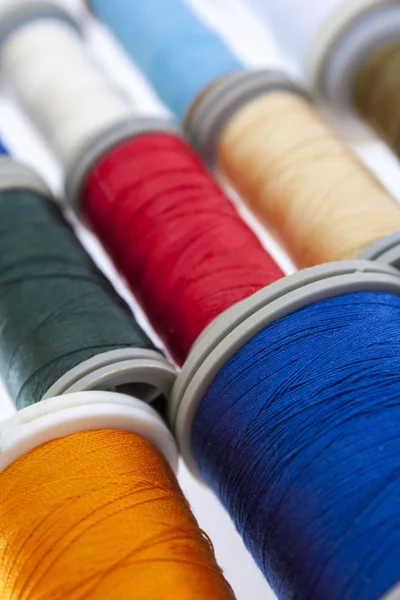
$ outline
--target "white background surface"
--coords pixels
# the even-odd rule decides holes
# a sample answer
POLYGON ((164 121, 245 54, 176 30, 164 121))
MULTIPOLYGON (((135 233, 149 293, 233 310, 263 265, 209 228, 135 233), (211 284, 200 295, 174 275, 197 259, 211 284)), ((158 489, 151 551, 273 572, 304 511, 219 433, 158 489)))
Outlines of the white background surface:
MULTIPOLYGON (((226 513, 210 492, 190 477, 183 466, 180 472, 180 481, 183 489, 190 501, 201 526, 211 538, 214 543, 218 560, 235 592, 238 600, 270 600, 274 596, 235 531, 226 513)), ((246 0, 190 0, 191 4, 214 25, 218 26, 232 46, 244 60, 254 67, 284 65, 295 73, 293 68, 277 49, 270 34, 258 18, 248 12, 245 6, 246 0)), ((6 143, 18 157, 37 169, 57 192, 61 189, 59 169, 46 145, 26 117, 10 99, 3 96, 0 100, 0 132, 6 143)), ((87 20, 87 29, 91 49, 103 63, 109 74, 127 94, 131 96, 133 105, 147 112, 158 113, 166 111, 156 100, 140 75, 101 27, 87 20)), ((393 193, 400 196, 400 171, 396 160, 382 145, 371 142, 357 149, 393 193)), ((100 247, 90 234, 80 229, 81 237, 101 266, 114 281, 118 289, 130 303, 139 319, 146 325, 142 315, 124 285, 119 279, 100 247)), ((291 270, 290 264, 255 223, 250 219, 263 241, 283 264, 287 271, 291 270)), ((0 416, 8 416, 14 409, 4 392, 0 387, 0 416)), ((79 13, 79 0, 60 0, 61 3, 79 13)))

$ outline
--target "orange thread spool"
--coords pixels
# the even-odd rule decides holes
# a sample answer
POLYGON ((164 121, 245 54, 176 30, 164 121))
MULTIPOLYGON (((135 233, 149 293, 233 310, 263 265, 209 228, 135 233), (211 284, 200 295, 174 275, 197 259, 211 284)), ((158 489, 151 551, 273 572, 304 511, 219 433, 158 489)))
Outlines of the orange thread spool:
POLYGON ((231 600, 235 597, 216 564, 212 547, 200 530, 167 462, 151 443, 134 434, 120 431, 107 430, 84 432, 44 444, 15 462, 0 475, 0 600, 129 600, 206 600, 231 600))

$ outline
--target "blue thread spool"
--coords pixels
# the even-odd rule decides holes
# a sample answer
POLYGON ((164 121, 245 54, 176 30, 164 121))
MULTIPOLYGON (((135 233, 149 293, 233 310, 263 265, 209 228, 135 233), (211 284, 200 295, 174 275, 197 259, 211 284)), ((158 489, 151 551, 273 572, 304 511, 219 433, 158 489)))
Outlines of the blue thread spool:
POLYGON ((400 495, 399 451, 400 447, 399 358, 397 320, 400 314, 400 278, 388 267, 362 261, 317 266, 280 281, 233 308, 211 325, 198 340, 174 387, 170 415, 185 461, 210 484, 229 511, 247 545, 281 600, 378 600, 399 581, 400 529, 398 502, 400 495))
POLYGON ((132 2, 128 0, 116 0, 112 3, 107 0, 90 0, 90 5, 94 13, 110 27, 129 53, 152 83, 160 97, 179 118, 183 118, 192 101, 212 82, 225 75, 243 68, 242 64, 213 30, 200 21, 184 3, 179 0, 147 0, 143 2, 132 2))

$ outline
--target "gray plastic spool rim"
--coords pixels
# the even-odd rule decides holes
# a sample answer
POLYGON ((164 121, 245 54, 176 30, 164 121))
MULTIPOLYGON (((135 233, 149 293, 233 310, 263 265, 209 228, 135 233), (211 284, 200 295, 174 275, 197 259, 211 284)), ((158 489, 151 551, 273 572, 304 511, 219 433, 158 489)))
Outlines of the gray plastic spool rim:
POLYGON ((400 270, 400 232, 396 232, 371 245, 360 257, 361 259, 370 260, 376 260, 380 262, 388 264, 400 270))
POLYGON ((54 198, 49 189, 41 177, 37 173, 27 166, 7 156, 5 156, 0 158, 0 191, 17 190, 27 190, 40 195, 48 199, 54 198))
POLYGON ((107 153, 124 142, 146 134, 157 133, 169 133, 180 136, 178 125, 166 119, 147 117, 138 117, 132 116, 132 117, 113 125, 91 139, 76 155, 72 160, 66 171, 65 184, 66 201, 75 213, 80 214, 80 199, 82 188, 87 177, 92 170, 107 153))
POLYGON ((242 71, 225 76, 214 83, 199 97, 197 97, 189 108, 184 119, 184 129, 191 143, 196 149, 210 168, 214 168, 216 157, 216 149, 223 130, 235 114, 247 104, 268 93, 276 91, 288 91, 301 96, 312 102, 310 96, 301 86, 290 79, 282 72, 274 70, 263 70, 259 71, 242 71))
POLYGON ((151 403, 161 396, 168 399, 176 377, 176 372, 172 365, 157 351, 142 349, 126 348, 100 354, 85 361, 64 374, 46 393, 42 399, 49 398, 70 393, 85 391, 116 391, 123 386, 128 389, 131 394, 147 403, 151 403))
POLYGON ((355 260, 327 264, 310 268, 275 282, 247 299, 237 304, 217 318, 198 339, 175 382, 170 399, 168 417, 178 442, 183 458, 194 476, 200 478, 191 449, 191 432, 196 413, 208 389, 218 373, 231 358, 248 342, 269 325, 316 302, 343 295, 360 292, 385 292, 400 296, 400 279, 398 271, 386 265, 369 261, 355 260))
POLYGON ((343 4, 321 30, 310 50, 306 67, 309 79, 320 100, 334 110, 335 117, 339 119, 338 123, 346 128, 347 132, 355 136, 366 137, 365 128, 357 122, 357 116, 352 100, 352 91, 355 78, 366 58, 378 47, 395 40, 400 41, 400 4, 393 0, 358 0, 358 2, 343 4))
POLYGON ((6 9, 0 15, 0 46, 4 44, 11 35, 17 30, 35 21, 46 20, 57 20, 62 21, 76 30, 79 35, 82 35, 82 31, 77 21, 64 9, 50 2, 42 1, 23 4, 17 4, 6 9))

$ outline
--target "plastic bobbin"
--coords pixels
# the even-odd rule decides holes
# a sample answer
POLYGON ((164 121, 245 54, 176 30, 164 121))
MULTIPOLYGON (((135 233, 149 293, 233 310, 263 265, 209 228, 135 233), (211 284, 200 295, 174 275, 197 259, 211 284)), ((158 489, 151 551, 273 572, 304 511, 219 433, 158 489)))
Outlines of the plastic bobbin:
POLYGON ((54 197, 47 186, 40 176, 27 166, 7 156, 5 156, 0 158, 0 191, 17 190, 27 190, 36 193, 49 199, 54 197))
POLYGON ((91 430, 117 430, 128 431, 139 435, 151 442, 162 452, 174 471, 177 471, 178 455, 174 439, 160 416, 150 407, 138 399, 121 394, 108 392, 82 392, 48 399, 21 410, 11 417, 0 423, 0 471, 2 471, 21 457, 44 443, 78 433, 91 430))
POLYGON ((67 201, 72 209, 79 215, 80 209, 80 197, 83 185, 88 175, 103 157, 107 153, 124 142, 146 134, 157 133, 168 133, 179 135, 179 127, 171 121, 165 119, 149 117, 133 117, 110 127, 90 140, 76 155, 67 169, 66 174, 66 181, 65 188, 67 201))
POLYGON ((161 398, 168 399, 176 377, 176 372, 172 365, 167 361, 161 353, 152 350, 129 348, 125 348, 100 354, 87 360, 70 370, 57 381, 44 395, 44 399, 52 397, 76 392, 101 390, 106 391, 121 391, 131 394, 144 402, 151 403, 161 398))
POLYGON ((377 242, 364 251, 360 257, 361 259, 370 260, 376 260, 383 263, 388 264, 400 270, 400 232, 395 233, 390 235, 377 242))
POLYGON ((35 21, 46 20, 60 20, 72 27, 82 36, 82 31, 76 20, 64 9, 50 2, 33 2, 25 0, 14 0, 12 4, 0 9, 0 45, 4 44, 9 36, 19 29, 35 21))
POLYGON ((400 278, 397 271, 390 266, 370 261, 357 260, 332 263, 306 269, 270 285, 247 299, 233 306, 214 321, 196 342, 173 388, 169 408, 169 419, 179 445, 183 458, 194 475, 199 477, 191 449, 191 431, 193 422, 200 404, 215 377, 224 366, 243 346, 269 325, 314 303, 339 296, 360 292, 377 292, 390 293, 400 296, 400 278))
POLYGON ((394 40, 400 40, 400 4, 392 0, 344 0, 320 29, 319 33, 312 44, 306 62, 306 70, 316 92, 320 99, 335 111, 335 115, 345 124, 350 131, 356 133, 360 127, 357 123, 352 101, 352 89, 356 75, 368 55, 381 45, 394 40))
POLYGON ((184 128, 191 143, 196 149, 210 168, 214 168, 216 160, 216 152, 219 139, 224 129, 234 115, 247 104, 265 94, 275 91, 288 91, 306 98, 311 101, 310 97, 304 89, 281 72, 272 70, 263 70, 261 71, 244 71, 225 76, 214 83, 195 99, 188 111, 184 121, 184 128))

